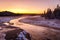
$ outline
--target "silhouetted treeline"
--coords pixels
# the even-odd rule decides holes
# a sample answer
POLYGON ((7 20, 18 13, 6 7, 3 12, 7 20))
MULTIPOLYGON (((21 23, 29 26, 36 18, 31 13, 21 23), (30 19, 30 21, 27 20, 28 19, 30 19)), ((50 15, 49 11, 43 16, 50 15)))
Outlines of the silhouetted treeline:
POLYGON ((0 16, 18 16, 23 14, 17 14, 12 12, 6 11, 2 11, 1 13, 0 11, 0 16))
POLYGON ((38 14, 34 13, 36 14, 30 13, 32 14, 29 13, 25 14, 27 13, 22 14, 24 13, 15 13, 8 11, 2 11, 1 13, 0 11, 0 16, 28 16, 26 15, 31 16, 40 15, 42 14, 38 14))
POLYGON ((54 10, 53 12, 50 8, 48 8, 46 13, 44 10, 44 14, 41 16, 43 16, 47 19, 60 19, 60 6, 58 4, 57 6, 54 10))

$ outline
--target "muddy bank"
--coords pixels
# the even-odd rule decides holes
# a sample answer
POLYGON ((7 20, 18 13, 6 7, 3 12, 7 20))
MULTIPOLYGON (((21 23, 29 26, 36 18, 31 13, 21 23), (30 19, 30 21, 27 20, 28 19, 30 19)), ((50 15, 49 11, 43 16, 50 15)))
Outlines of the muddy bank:
POLYGON ((24 30, 17 27, 11 26, 7 26, 3 27, 4 26, 0 27, 0 40, 21 40, 19 39, 27 40, 31 40, 30 35, 30 34, 25 31, 24 30), (23 35, 23 33, 24 33, 24 34, 23 35), (21 37, 22 37, 22 38, 21 39, 21 37))

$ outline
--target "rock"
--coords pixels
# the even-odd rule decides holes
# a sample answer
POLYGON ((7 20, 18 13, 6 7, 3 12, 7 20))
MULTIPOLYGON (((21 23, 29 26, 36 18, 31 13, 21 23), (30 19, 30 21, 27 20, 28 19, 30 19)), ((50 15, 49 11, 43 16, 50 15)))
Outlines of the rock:
MULTIPOLYGON (((10 26, 10 27, 6 27, 6 28, 10 28, 14 30, 10 30, 4 33, 6 33, 6 36, 5 37, 6 40, 17 40, 19 35, 21 35, 20 38, 21 36, 25 36, 22 39, 25 37, 27 40, 30 40, 30 37, 29 36, 31 35, 25 31, 19 28, 10 26), (23 34, 23 35, 22 35, 23 34), (29 35, 29 36, 28 36, 29 35), (29 37, 29 38, 28 37, 29 37)), ((19 39, 19 40, 21 40, 19 39)), ((25 40, 25 39, 24 40, 25 40)))
POLYGON ((20 29, 14 29, 16 30, 7 31, 6 34, 5 39, 8 40, 12 40, 10 39, 15 40, 16 40, 17 37, 20 31, 20 29))
POLYGON ((31 35, 22 29, 14 26, 6 26, 2 27, 1 25, 0 30, 0 40, 18 40, 16 39, 21 40, 17 38, 21 37, 20 38, 22 37, 20 36, 24 37, 21 39, 26 38, 23 40, 27 39, 25 40, 31 40, 30 36, 31 35))
POLYGON ((31 38, 30 34, 25 31, 23 31, 19 33, 17 40, 31 40, 31 38))

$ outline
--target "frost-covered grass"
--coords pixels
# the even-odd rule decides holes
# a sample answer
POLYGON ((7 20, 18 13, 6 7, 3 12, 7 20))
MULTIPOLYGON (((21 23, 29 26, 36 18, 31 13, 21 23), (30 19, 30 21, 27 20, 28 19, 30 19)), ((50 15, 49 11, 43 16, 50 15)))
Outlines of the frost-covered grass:
POLYGON ((5 16, 7 17, 2 16, 4 17, 0 17, 0 23, 1 23, 10 22, 8 21, 21 17, 19 16, 5 16))
POLYGON ((34 25, 40 25, 47 26, 51 27, 60 28, 60 20, 56 19, 45 19, 44 17, 36 16, 31 16, 24 19, 22 19, 19 21, 26 23, 34 25))

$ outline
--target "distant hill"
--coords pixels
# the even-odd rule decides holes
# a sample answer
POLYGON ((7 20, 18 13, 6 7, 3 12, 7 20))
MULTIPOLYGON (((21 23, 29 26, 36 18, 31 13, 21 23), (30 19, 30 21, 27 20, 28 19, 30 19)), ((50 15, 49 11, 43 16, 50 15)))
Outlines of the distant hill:
POLYGON ((0 16, 17 16, 22 14, 18 14, 8 11, 2 11, 1 13, 0 11, 0 16))

